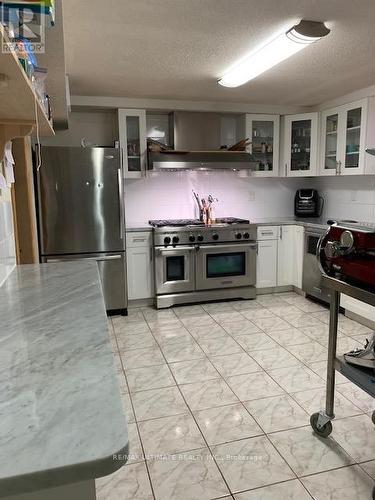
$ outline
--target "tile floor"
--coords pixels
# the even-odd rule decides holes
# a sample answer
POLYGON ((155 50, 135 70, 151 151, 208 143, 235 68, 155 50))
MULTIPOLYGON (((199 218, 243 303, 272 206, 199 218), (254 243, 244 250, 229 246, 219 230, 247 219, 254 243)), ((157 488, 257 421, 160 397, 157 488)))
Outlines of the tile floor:
MULTIPOLYGON (((328 439, 320 439, 313 434, 309 424, 310 414, 323 408, 328 332, 326 308, 293 293, 260 296, 254 301, 238 301, 181 307, 158 311, 148 308, 130 310, 128 317, 114 317, 111 321, 111 338, 117 364, 124 409, 129 421, 130 455, 127 464, 114 474, 97 481, 97 500, 229 500, 309 500, 370 500, 375 477, 375 429, 370 417, 375 405, 374 400, 358 389, 341 376, 337 377, 336 419, 333 424, 333 432, 328 439)), ((371 330, 344 317, 340 317, 339 350, 344 351, 358 343, 371 330)))

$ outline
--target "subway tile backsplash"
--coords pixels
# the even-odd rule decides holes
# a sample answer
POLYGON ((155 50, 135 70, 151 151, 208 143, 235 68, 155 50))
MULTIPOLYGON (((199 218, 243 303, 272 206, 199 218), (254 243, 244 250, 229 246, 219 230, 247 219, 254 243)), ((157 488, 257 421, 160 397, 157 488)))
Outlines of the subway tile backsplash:
POLYGON ((196 191, 200 196, 205 197, 210 194, 219 200, 215 205, 215 217, 229 216, 256 219, 274 217, 292 217, 294 212, 294 191, 300 187, 307 187, 311 185, 310 179, 283 179, 244 177, 240 177, 236 172, 168 172, 152 173, 143 179, 132 180, 126 179, 125 184, 125 195, 126 217, 127 226, 144 225, 150 219, 159 219, 192 218, 198 217, 198 211, 192 195, 192 190, 196 191))
POLYGON ((14 230, 13 227, 12 210, 11 201, 2 196, 0 199, 0 286, 2 285, 14 268, 16 263, 15 250, 14 230))

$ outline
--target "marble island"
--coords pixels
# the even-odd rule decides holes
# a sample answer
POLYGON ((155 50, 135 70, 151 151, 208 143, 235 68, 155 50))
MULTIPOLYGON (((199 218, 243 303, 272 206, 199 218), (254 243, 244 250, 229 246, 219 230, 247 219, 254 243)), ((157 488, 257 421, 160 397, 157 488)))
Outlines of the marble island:
POLYGON ((113 455, 126 455, 128 448, 127 426, 121 402, 116 370, 111 348, 103 299, 96 264, 92 262, 70 262, 49 264, 18 266, 0 289, 0 497, 22 498, 70 498, 70 500, 95 498, 94 478, 111 474, 125 463, 114 460, 113 455))

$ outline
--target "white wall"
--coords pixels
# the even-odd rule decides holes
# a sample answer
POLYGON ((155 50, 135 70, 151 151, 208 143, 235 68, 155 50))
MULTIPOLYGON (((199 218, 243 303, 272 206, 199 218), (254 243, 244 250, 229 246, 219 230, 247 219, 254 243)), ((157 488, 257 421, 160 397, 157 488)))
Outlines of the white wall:
POLYGON ((314 179, 313 185, 318 189, 325 200, 325 205, 323 213, 324 217, 328 217, 349 219, 367 222, 375 222, 375 176, 345 176, 341 177, 323 177, 314 179))
POLYGON ((0 286, 2 285, 14 268, 16 263, 15 250, 15 245, 13 223, 12 208, 9 190, 0 190, 0 286))
POLYGON ((192 195, 193 188, 203 197, 211 194, 219 200, 216 204, 215 217, 229 216, 256 219, 274 217, 292 217, 294 212, 294 195, 296 189, 312 185, 309 179, 265 179, 250 177, 243 178, 232 172, 218 172, 163 172, 150 174, 147 178, 136 180, 126 180, 125 187, 125 199, 126 219, 128 227, 143 225, 150 219, 193 218, 198 216, 198 211, 192 195))

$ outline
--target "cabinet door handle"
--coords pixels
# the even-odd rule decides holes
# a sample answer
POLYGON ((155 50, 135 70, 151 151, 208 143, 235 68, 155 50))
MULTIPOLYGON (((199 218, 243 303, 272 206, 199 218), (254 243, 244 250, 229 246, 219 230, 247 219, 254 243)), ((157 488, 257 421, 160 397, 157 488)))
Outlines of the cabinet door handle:
POLYGON ((282 240, 283 234, 283 229, 281 225, 280 227, 280 240, 282 240))
POLYGON ((146 240, 146 238, 133 238, 132 241, 135 242, 145 242, 146 240))
POLYGON ((262 230, 261 235, 273 235, 273 231, 265 231, 263 232, 262 230))
POLYGON ((285 176, 287 176, 287 170, 288 166, 286 162, 285 164, 285 176))

